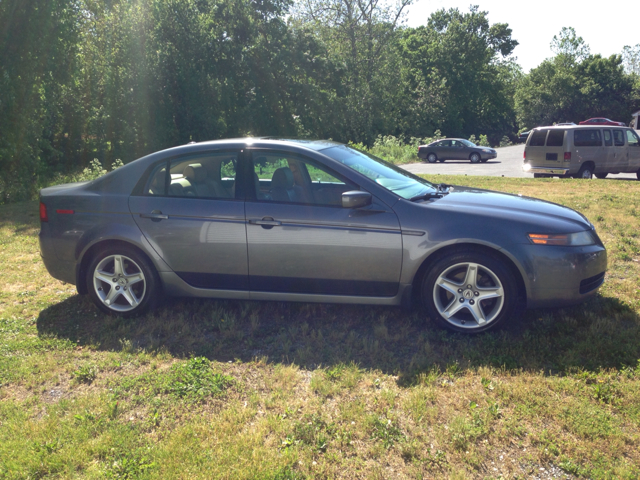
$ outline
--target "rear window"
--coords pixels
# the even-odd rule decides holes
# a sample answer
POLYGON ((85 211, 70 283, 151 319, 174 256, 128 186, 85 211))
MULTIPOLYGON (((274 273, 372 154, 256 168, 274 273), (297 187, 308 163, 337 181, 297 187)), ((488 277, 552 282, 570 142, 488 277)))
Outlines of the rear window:
POLYGON ((574 145, 577 147, 589 147, 602 146, 601 134, 599 129, 586 129, 582 130, 574 130, 574 145))
POLYGON ((534 130, 532 134, 531 133, 531 138, 529 144, 529 146, 543 146, 545 145, 545 141, 548 130, 534 130))
POLYGON ((559 147, 563 146, 564 140, 564 136, 565 130, 559 129, 561 130, 550 130, 548 135, 546 145, 552 147, 559 147))

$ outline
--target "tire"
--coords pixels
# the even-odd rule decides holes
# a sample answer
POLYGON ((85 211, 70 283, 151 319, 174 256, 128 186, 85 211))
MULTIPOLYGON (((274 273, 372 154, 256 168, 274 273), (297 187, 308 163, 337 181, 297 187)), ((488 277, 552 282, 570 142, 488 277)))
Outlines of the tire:
POLYGON ((422 281, 421 292, 422 301, 428 315, 440 326, 453 331, 471 334, 478 333, 497 328, 515 316, 518 299, 517 284, 514 275, 501 259, 491 253, 471 250, 450 253, 437 260, 433 266, 426 273, 422 281))
POLYGON ((429 153, 427 157, 427 161, 430 163, 434 163, 438 160, 436 155, 433 153, 429 153))
POLYGON ((157 306, 160 296, 160 282, 156 270, 148 259, 132 247, 124 246, 117 246, 101 250, 90 262, 86 276, 86 287, 92 300, 99 309, 106 313, 127 317, 140 315, 157 306))
POLYGON ((603 179, 607 177, 608 173, 598 173, 594 175, 599 179, 603 179))
POLYGON ((547 175, 539 173, 534 173, 533 176, 533 178, 547 178, 547 175))
POLYGON ((636 176, 639 181, 640 179, 640 169, 636 172, 636 176))
POLYGON ((583 164, 577 174, 573 177, 575 178, 582 179, 591 179, 593 175, 593 168, 588 164, 583 164))
POLYGON ((481 158, 479 154, 477 153, 472 153, 469 158, 472 164, 473 163, 479 163, 481 160, 481 158))

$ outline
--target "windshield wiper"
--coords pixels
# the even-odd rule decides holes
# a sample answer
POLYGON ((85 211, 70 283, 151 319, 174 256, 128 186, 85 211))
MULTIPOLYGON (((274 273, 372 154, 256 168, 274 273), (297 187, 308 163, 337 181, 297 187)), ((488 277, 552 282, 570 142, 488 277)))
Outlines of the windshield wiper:
POLYGON ((410 198, 410 201, 414 202, 415 201, 431 199, 437 198, 441 198, 449 193, 450 185, 445 184, 441 183, 433 186, 438 190, 435 192, 424 193, 410 198))
POLYGON ((409 199, 412 202, 420 200, 424 200, 437 198, 441 198, 443 197, 445 193, 441 192, 428 192, 430 193, 426 193, 415 196, 409 199))

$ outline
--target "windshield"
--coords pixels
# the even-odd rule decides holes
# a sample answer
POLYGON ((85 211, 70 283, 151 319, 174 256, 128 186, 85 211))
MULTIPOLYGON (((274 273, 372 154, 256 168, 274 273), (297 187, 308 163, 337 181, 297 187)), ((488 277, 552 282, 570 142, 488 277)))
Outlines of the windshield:
POLYGON ((343 145, 322 150, 322 153, 362 174, 387 189, 405 199, 410 199, 422 194, 438 190, 433 184, 394 165, 381 159, 376 157, 343 145))
POLYGON ((466 146, 471 147, 476 147, 476 144, 468 140, 464 139, 462 139, 458 140, 466 146))

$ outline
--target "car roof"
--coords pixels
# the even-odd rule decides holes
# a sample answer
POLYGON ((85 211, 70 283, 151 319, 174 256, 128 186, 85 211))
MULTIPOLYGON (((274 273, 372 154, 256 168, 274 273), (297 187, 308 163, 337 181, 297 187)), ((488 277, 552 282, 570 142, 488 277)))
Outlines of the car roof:
MULTIPOLYGON (((261 137, 245 137, 197 142, 191 143, 186 145, 213 146, 219 146, 222 144, 234 144, 243 143, 247 146, 266 146, 289 145, 293 145, 317 151, 344 144, 330 140, 305 139, 269 136, 261 137)), ((184 145, 175 147, 176 148, 184 147, 184 145)))

